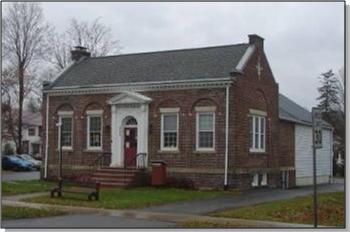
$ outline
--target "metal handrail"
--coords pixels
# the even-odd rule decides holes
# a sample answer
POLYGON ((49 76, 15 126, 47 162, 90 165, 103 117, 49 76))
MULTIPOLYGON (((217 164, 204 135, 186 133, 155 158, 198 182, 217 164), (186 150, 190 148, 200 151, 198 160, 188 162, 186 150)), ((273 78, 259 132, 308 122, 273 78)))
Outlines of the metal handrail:
POLYGON ((139 156, 143 156, 143 162, 142 166, 144 169, 145 165, 145 158, 147 154, 148 153, 137 153, 135 157, 127 162, 125 159, 125 163, 124 168, 126 169, 128 166, 129 165, 136 160, 139 156))
MULTIPOLYGON (((143 162, 142 166, 144 169, 146 165, 145 164, 145 158, 147 155, 147 153, 138 153, 133 159, 128 161, 128 163, 125 159, 124 166, 124 183, 126 183, 126 172, 128 165, 129 165, 133 162, 140 156, 144 157, 143 158, 143 162)), ((137 166, 137 160, 136 162, 136 168, 137 166)))
POLYGON ((104 152, 100 154, 90 165, 91 168, 91 166, 94 167, 95 170, 99 167, 103 166, 104 162, 104 159, 108 154, 110 157, 111 153, 109 152, 104 152))

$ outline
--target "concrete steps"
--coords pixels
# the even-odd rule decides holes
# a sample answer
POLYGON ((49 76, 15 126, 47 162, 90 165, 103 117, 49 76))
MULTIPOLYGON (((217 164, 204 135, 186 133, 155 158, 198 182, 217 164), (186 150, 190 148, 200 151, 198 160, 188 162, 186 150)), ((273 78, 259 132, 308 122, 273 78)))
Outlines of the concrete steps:
POLYGON ((123 168, 103 167, 98 169, 94 172, 92 176, 92 180, 97 181, 101 183, 101 187, 114 187, 119 188, 135 186, 139 186, 146 185, 148 184, 147 177, 144 170, 143 169, 129 168, 125 169, 123 168))

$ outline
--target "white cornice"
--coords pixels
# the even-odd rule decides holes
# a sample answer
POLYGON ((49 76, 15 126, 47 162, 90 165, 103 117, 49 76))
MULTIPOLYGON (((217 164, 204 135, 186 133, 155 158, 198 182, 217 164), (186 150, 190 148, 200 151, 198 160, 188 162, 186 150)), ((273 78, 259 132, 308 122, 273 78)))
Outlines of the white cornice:
POLYGON ((193 80, 175 81, 158 82, 134 83, 123 84, 105 85, 94 85, 89 87, 77 86, 61 88, 57 87, 49 90, 43 90, 44 93, 47 93, 51 96, 74 95, 100 94, 115 93, 129 91, 145 92, 146 91, 161 91, 181 89, 187 89, 210 88, 222 88, 232 83, 233 80, 232 77, 228 77, 224 78, 202 79, 193 80))

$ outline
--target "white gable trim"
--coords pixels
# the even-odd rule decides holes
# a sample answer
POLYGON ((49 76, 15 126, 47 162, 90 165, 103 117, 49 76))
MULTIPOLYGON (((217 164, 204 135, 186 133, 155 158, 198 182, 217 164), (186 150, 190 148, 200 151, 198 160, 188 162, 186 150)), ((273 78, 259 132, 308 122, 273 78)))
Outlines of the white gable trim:
POLYGON ((108 104, 132 104, 137 103, 141 104, 146 103, 148 103, 153 100, 152 99, 144 95, 138 93, 132 92, 127 92, 124 92, 114 97, 107 101, 108 104))
POLYGON ((246 51, 240 60, 236 67, 237 70, 242 71, 245 67, 247 63, 253 54, 255 50, 255 46, 254 45, 250 45, 247 49, 246 51))

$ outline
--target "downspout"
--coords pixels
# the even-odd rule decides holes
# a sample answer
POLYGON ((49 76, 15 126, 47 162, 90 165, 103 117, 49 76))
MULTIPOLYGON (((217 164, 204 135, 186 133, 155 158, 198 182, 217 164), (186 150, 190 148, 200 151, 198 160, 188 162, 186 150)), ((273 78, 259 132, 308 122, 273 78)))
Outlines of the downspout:
POLYGON ((228 148, 229 124, 229 87, 231 86, 227 85, 226 88, 226 103, 225 124, 225 168, 224 185, 224 186, 225 191, 228 187, 228 148))
POLYGON ((47 179, 48 169, 48 137, 49 139, 48 133, 49 129, 48 131, 49 122, 48 124, 49 116, 49 93, 47 93, 46 106, 46 120, 45 124, 46 130, 45 136, 46 134, 45 143, 45 166, 44 175, 44 179, 47 179))

